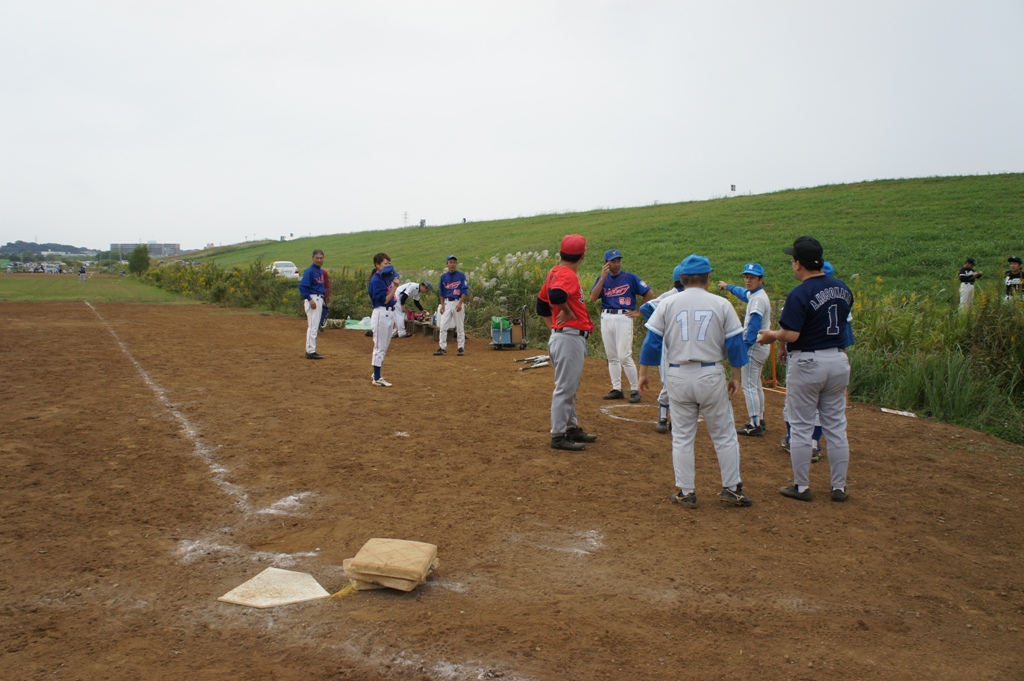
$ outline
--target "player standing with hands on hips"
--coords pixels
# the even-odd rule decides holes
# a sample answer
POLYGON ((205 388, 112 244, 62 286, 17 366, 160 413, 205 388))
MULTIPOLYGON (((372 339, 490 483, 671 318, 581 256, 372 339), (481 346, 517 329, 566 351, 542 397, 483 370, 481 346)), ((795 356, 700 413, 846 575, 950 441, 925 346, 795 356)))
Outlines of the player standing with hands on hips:
POLYGON ((634 331, 633 319, 642 315, 635 309, 638 305, 638 297, 642 297, 640 304, 648 302, 653 296, 651 288, 634 274, 622 271, 622 253, 614 248, 605 253, 602 271, 591 289, 590 297, 591 303, 601 299, 601 332, 613 389, 603 397, 607 400, 622 399, 624 395, 621 389, 621 377, 623 370, 630 385, 630 403, 638 403, 641 398, 638 388, 638 372, 632 356, 634 331))
POLYGON ((580 235, 572 234, 564 237, 560 245, 560 261, 547 275, 537 298, 536 312, 549 323, 551 334, 548 343, 550 362, 553 368, 555 388, 552 395, 551 410, 551 448, 572 451, 584 450, 586 443, 597 441, 597 436, 585 432, 578 424, 576 409, 576 396, 580 385, 587 349, 587 339, 593 329, 578 276, 578 270, 586 252, 586 240, 580 235))
POLYGON ((757 344, 757 336, 761 328, 767 328, 771 321, 771 308, 769 299, 764 289, 764 269, 759 263, 748 263, 743 268, 744 287, 735 286, 719 280, 718 286, 719 290, 726 290, 739 299, 747 303, 744 325, 743 339, 748 353, 749 363, 741 369, 741 383, 749 418, 748 423, 736 430, 739 435, 762 437, 766 429, 764 418, 765 401, 761 379, 762 368, 770 353, 769 347, 757 344))
POLYGON ((391 263, 390 257, 385 253, 378 253, 373 258, 375 273, 371 276, 368 286, 368 291, 373 309, 371 316, 371 327, 374 341, 372 358, 373 370, 372 386, 391 387, 391 383, 382 377, 382 365, 393 334, 395 323, 396 292, 399 278, 391 263))
POLYGON ((299 290, 304 302, 304 307, 307 317, 307 330, 305 348, 305 359, 319 360, 324 358, 316 352, 316 342, 321 320, 321 310, 323 306, 326 293, 324 275, 322 268, 325 253, 320 249, 315 249, 312 254, 312 263, 305 271, 299 283, 299 290))
POLYGON ((817 409, 824 435, 827 439, 832 501, 845 503, 850 444, 847 439, 846 392, 850 377, 850 363, 843 349, 847 341, 847 326, 853 302, 853 293, 843 282, 824 274, 823 248, 815 238, 805 236, 797 239, 784 253, 791 255, 794 275, 801 283, 789 293, 779 320, 781 330, 761 330, 757 342, 768 345, 776 340, 787 343, 787 377, 786 412, 791 425, 790 455, 794 481, 779 490, 782 495, 804 501, 812 501, 809 477, 812 458, 811 438, 817 409))
POLYGON ((708 292, 712 269, 706 257, 692 254, 681 262, 681 280, 684 290, 662 300, 645 325, 649 331, 642 348, 639 385, 642 391, 648 387, 648 366, 661 366, 663 353, 668 364, 664 370, 670 405, 672 428, 672 454, 675 482, 679 490, 670 500, 689 508, 696 508, 694 445, 699 415, 703 414, 718 459, 721 477, 720 501, 730 505, 748 507, 754 502, 743 494, 740 473, 740 452, 730 399, 739 389, 739 382, 735 377, 727 382, 722 362, 727 356, 734 371, 746 365, 748 360, 739 319, 731 304, 722 297, 708 292))
POLYGON ((458 356, 464 356, 465 338, 464 322, 465 318, 465 300, 468 293, 468 285, 465 275, 457 270, 458 261, 456 255, 449 255, 446 262, 447 272, 441 274, 439 289, 441 317, 439 321, 439 349, 432 354, 439 356, 446 355, 447 339, 447 332, 453 323, 456 327, 458 356))

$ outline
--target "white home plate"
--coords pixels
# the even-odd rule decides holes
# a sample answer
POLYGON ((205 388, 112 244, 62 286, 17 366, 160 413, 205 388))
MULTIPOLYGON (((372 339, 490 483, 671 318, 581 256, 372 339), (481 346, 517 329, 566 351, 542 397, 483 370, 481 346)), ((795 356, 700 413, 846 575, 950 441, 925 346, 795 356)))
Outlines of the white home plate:
POLYGON ((259 608, 265 608, 325 598, 331 595, 309 574, 270 567, 219 598, 220 601, 259 608))

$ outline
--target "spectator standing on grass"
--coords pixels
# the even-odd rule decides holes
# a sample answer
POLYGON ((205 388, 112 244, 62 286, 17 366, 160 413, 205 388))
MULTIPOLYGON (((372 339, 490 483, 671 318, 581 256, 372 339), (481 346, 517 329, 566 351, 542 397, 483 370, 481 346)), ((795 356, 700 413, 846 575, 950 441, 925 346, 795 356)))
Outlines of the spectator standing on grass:
POLYGON ((974 271, 974 267, 976 263, 975 258, 967 258, 963 267, 959 270, 960 290, 960 306, 963 310, 969 308, 973 299, 975 288, 975 282, 983 275, 983 271, 974 271))
POLYGON ((718 290, 727 291, 747 304, 744 320, 743 340, 747 350, 749 361, 741 370, 741 383, 748 412, 748 423, 737 429, 739 435, 761 437, 767 429, 764 420, 765 401, 761 379, 762 368, 770 353, 769 347, 757 343, 757 335, 761 328, 769 326, 771 319, 771 308, 768 296, 764 289, 764 269, 759 263, 747 263, 743 268, 744 286, 731 285, 724 281, 718 281, 718 290))
POLYGON ((650 286, 634 274, 622 270, 622 253, 613 248, 605 253, 603 267, 590 292, 591 303, 601 299, 601 331, 612 387, 611 391, 604 396, 605 400, 624 399, 621 382, 624 371, 630 387, 630 403, 638 403, 641 398, 638 388, 638 373, 633 357, 634 318, 641 316, 636 309, 639 305, 647 302, 654 296, 650 286))
POLYGON ((572 234, 561 239, 560 260, 547 275, 537 298, 537 314, 546 320, 551 329, 548 345, 550 362, 553 368, 555 385, 551 405, 551 448, 572 451, 585 450, 585 443, 597 441, 597 436, 587 433, 579 426, 576 411, 576 398, 580 385, 587 349, 587 339, 594 328, 587 311, 578 271, 586 252, 586 239, 580 235, 572 234))
POLYGON ((324 252, 320 249, 315 249, 312 254, 312 263, 304 272, 299 284, 299 290, 304 303, 304 307, 307 317, 306 350, 305 359, 318 360, 323 358, 316 350, 317 335, 320 325, 320 318, 326 292, 322 265, 324 261, 324 252))
POLYGON ((372 357, 373 370, 372 385, 380 387, 391 387, 391 383, 382 376, 382 366, 394 331, 399 277, 393 267, 389 256, 383 252, 375 255, 373 260, 375 272, 369 280, 368 291, 373 309, 371 316, 371 329, 374 341, 372 357))
POLYGON ((80 281, 84 282, 87 278, 87 271, 85 265, 83 265, 85 264, 81 265, 79 271, 80 277, 80 281))
POLYGON ((1006 287, 1005 300, 1021 300, 1024 289, 1024 274, 1022 274, 1022 259, 1017 256, 1011 256, 1008 260, 1010 269, 1005 273, 1005 283, 1006 287))
POLYGON ((669 499, 689 509, 698 505, 695 489, 695 457, 694 446, 699 416, 703 416, 718 459, 721 484, 719 501, 733 506, 748 507, 754 503, 744 494, 740 471, 740 451, 730 398, 739 390, 739 381, 735 376, 736 370, 749 363, 742 335, 743 329, 735 309, 726 299, 708 291, 712 269, 708 258, 693 253, 682 261, 680 277, 684 290, 662 300, 645 325, 649 331, 643 345, 640 361, 640 388, 645 391, 648 386, 648 367, 666 363, 665 376, 670 403, 672 426, 672 455, 675 483, 680 490, 669 499), (734 372, 733 378, 727 381, 723 361, 728 357, 734 372))
POLYGON ((440 356, 447 354, 447 331, 454 324, 456 328, 458 356, 464 356, 465 338, 465 302, 468 292, 468 286, 465 274, 457 270, 458 260, 455 255, 449 255, 446 262, 447 272, 442 273, 439 286, 440 308, 441 315, 439 322, 439 349, 432 354, 440 356))

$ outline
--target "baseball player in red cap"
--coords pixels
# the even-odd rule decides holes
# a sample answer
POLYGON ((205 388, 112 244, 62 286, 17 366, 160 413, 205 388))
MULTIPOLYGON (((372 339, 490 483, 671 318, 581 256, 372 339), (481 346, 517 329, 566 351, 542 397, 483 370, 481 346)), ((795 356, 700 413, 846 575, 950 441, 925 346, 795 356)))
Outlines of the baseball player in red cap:
POLYGON ((589 316, 577 271, 585 256, 586 240, 581 235, 571 234, 562 239, 560 247, 560 261, 547 275, 537 298, 537 314, 548 322, 551 330, 548 346, 550 361, 554 371, 555 388, 552 395, 551 414, 551 448, 578 451, 585 449, 585 444, 596 441, 597 436, 585 432, 578 424, 576 409, 576 396, 580 385, 587 348, 587 339, 594 328, 589 316))

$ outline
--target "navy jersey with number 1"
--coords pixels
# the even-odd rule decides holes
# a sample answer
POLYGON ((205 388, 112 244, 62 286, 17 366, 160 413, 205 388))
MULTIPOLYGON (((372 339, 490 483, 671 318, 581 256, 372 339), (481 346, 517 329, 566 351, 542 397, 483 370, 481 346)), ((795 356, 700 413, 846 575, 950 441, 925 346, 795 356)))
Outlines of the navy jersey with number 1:
POLYGON ((783 329, 799 332, 800 336, 795 342, 787 343, 787 351, 808 351, 847 346, 846 330, 853 302, 853 293, 843 282, 826 275, 807 278, 789 293, 779 321, 783 329))

